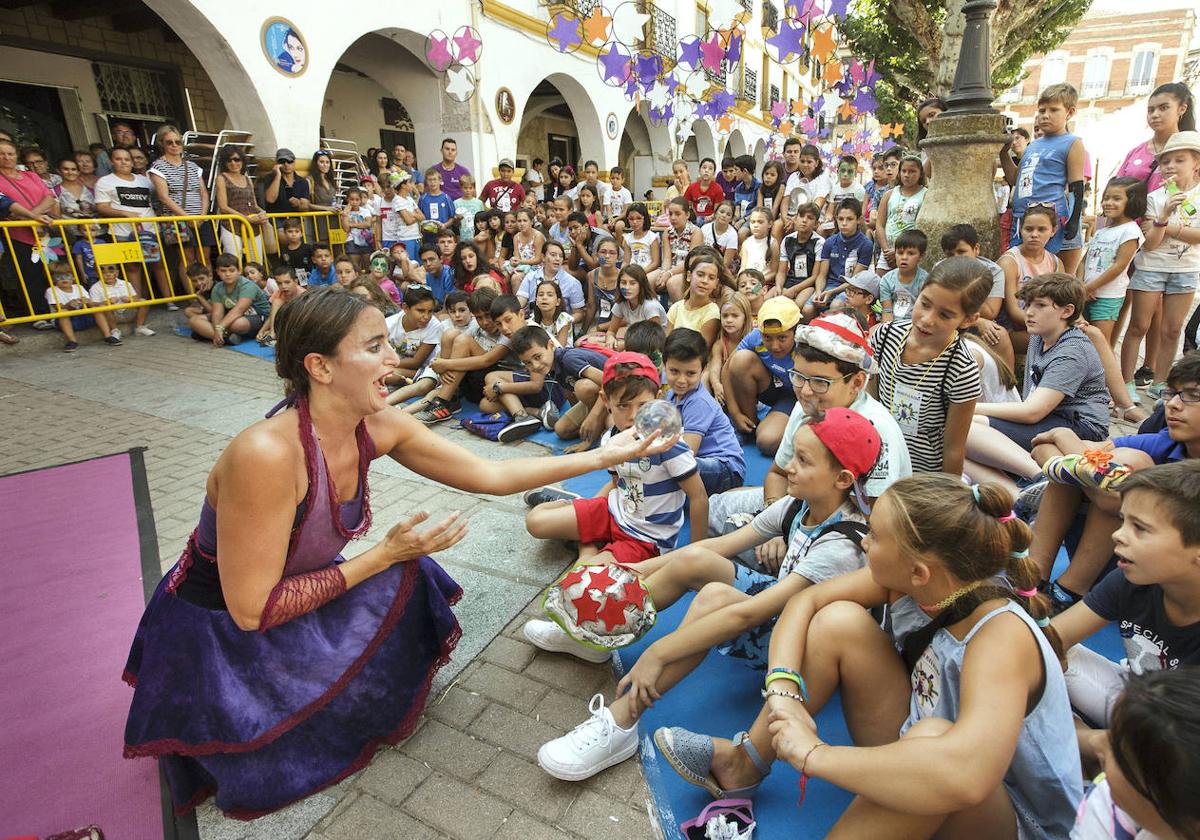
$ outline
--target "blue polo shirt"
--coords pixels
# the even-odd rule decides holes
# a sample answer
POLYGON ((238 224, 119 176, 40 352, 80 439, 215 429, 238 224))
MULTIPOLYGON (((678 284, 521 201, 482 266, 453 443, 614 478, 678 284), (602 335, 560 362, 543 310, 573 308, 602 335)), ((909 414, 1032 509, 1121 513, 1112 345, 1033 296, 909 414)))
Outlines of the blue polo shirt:
POLYGON ((439 308, 443 305, 446 295, 455 290, 453 270, 448 266, 443 264, 440 273, 431 274, 426 272, 426 283, 434 296, 439 308))
POLYGON ((684 433, 701 434, 701 441, 696 456, 700 458, 714 458, 724 463, 740 478, 744 479, 746 467, 744 454, 731 421, 712 395, 701 385, 680 397, 673 391, 668 391, 667 398, 674 403, 682 416, 684 433))
POLYGON ((573 388, 576 381, 583 377, 584 371, 589 368, 595 368, 598 372, 602 373, 609 355, 594 349, 582 347, 573 347, 569 348, 557 348, 554 352, 554 362, 549 377, 557 381, 565 387, 573 388))
POLYGON ((1171 438, 1168 429, 1165 428, 1155 433, 1145 434, 1137 434, 1116 438, 1112 441, 1115 447, 1136 449, 1144 452, 1152 458, 1157 465, 1184 460, 1189 457, 1185 446, 1171 438))
POLYGON ((873 246, 870 239, 860 232, 848 239, 839 232, 827 238, 822 245, 820 260, 829 260, 829 268, 827 276, 827 285, 842 282, 848 257, 854 253, 857 266, 871 266, 873 246))
POLYGON ((790 373, 793 368, 793 358, 790 350, 782 357, 776 357, 769 352, 763 343, 762 333, 760 329, 754 329, 743 338, 737 349, 747 349, 753 351, 757 355, 774 379, 773 386, 791 389, 790 373))
POLYGON ((735 218, 745 218, 754 206, 761 183, 758 179, 754 178, 748 187, 740 178, 736 183, 733 194, 733 200, 735 207, 735 218))

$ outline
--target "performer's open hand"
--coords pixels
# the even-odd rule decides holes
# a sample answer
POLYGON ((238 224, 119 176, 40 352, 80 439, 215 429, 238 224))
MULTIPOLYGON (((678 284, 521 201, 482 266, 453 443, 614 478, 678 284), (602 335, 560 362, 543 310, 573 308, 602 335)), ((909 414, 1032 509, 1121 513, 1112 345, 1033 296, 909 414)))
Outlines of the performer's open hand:
POLYGON ((667 451, 679 441, 681 434, 674 435, 669 438, 663 438, 658 430, 645 439, 638 437, 633 426, 611 437, 601 450, 605 462, 609 464, 621 463, 635 458, 657 454, 667 451))
POLYGON ((429 513, 422 511, 407 519, 401 521, 391 528, 384 540, 379 544, 389 565, 414 559, 444 550, 460 542, 466 534, 466 523, 459 521, 461 513, 457 510, 440 523, 422 531, 415 530, 416 526, 428 519, 429 513))

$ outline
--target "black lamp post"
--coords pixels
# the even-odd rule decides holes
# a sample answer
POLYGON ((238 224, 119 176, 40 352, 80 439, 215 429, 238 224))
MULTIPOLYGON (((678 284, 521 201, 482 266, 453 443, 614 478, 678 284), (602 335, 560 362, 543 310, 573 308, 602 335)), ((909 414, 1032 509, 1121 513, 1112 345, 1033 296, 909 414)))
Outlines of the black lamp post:
POLYGON ((993 114, 998 113, 991 105, 993 98, 990 67, 990 14, 998 5, 997 0, 969 0, 964 4, 965 28, 952 90, 947 99, 948 109, 946 114, 993 114))

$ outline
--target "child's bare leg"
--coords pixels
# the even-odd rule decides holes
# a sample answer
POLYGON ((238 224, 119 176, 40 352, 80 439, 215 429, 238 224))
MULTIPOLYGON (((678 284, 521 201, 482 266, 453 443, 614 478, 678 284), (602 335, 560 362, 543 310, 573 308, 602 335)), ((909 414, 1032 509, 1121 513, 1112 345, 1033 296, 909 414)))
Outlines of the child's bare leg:
POLYGON ((77 337, 73 326, 71 322, 71 316, 65 316, 55 320, 58 326, 67 342, 77 343, 77 337))
MULTIPOLYGON (((144 325, 148 315, 149 307, 145 306, 141 306, 135 308, 135 327, 140 327, 144 325)), ((245 327, 249 328, 249 323, 247 322, 245 327)))
MULTIPOLYGON (((836 690, 840 689, 845 718, 855 745, 872 746, 893 742, 908 713, 911 690, 909 677, 891 639, 866 609, 848 602, 835 602, 818 611, 809 624, 804 652, 802 672, 809 694, 806 710, 815 716, 836 690)), ((759 781, 761 776, 745 752, 726 739, 714 739, 712 775, 723 788, 743 787, 759 781)), ((769 763, 775 758, 768 722, 767 709, 764 705, 748 733, 761 758, 769 763)), ((787 621, 788 613, 786 609, 779 622, 787 621)))
POLYGON ((107 338, 111 335, 112 323, 107 313, 94 313, 93 317, 96 320, 97 326, 103 337, 107 338))
POLYGON ((537 539, 556 539, 568 541, 580 539, 578 525, 573 503, 569 499, 544 503, 536 506, 527 512, 525 521, 528 533, 537 539))
POLYGON ((426 377, 398 389, 390 394, 386 400, 389 405, 397 405, 406 402, 415 397, 422 397, 431 392, 437 384, 437 380, 426 377))
POLYGON ((688 591, 698 591, 710 583, 733 584, 736 573, 733 562, 711 550, 700 546, 688 546, 673 552, 665 558, 654 558, 644 562, 648 564, 658 560, 667 560, 643 578, 653 597, 656 608, 663 609, 673 604, 688 591))
POLYGON ((790 415, 784 412, 771 410, 758 425, 755 434, 757 447, 763 455, 774 455, 780 444, 790 415))
POLYGON ((214 334, 214 327, 211 318, 207 313, 193 316, 189 320, 189 326, 195 334, 207 339, 211 339, 214 334))
POLYGON ((554 431, 561 440, 573 440, 579 436, 581 426, 594 405, 599 393, 599 387, 589 380, 581 379, 575 385, 575 395, 578 401, 568 411, 562 414, 556 423, 554 431))
MULTIPOLYGON (((712 584, 701 589, 690 605, 681 624, 681 628, 724 607, 746 600, 749 596, 725 584, 712 584)), ((664 668, 654 685, 661 695, 677 684, 700 664, 707 654, 702 653, 673 662, 664 668)), ((614 699, 608 707, 617 725, 627 730, 638 721, 644 709, 640 708, 631 693, 626 693, 614 699)))

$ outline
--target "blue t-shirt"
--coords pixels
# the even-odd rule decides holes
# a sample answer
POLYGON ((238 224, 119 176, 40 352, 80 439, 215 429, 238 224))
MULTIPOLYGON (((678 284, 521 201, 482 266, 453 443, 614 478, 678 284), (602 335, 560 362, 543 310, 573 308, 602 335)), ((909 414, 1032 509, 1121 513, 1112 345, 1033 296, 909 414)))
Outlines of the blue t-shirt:
POLYGON ((580 347, 558 348, 554 350, 554 364, 548 377, 557 381, 565 387, 574 387, 574 382, 583 377, 583 372, 588 368, 593 368, 602 373, 608 356, 596 350, 580 347))
POLYGON ((331 265, 326 275, 322 275, 319 269, 314 266, 308 271, 307 280, 307 285, 311 287, 334 285, 336 276, 333 266, 331 265))
POLYGON ((829 270, 827 276, 827 285, 842 282, 845 274, 848 261, 853 256, 853 266, 871 266, 873 246, 870 239, 860 232, 848 239, 838 232, 825 240, 821 250, 820 259, 829 261, 829 270))
POLYGON ((1135 449, 1145 452, 1159 465, 1182 460, 1189 458, 1185 445, 1170 438, 1169 429, 1165 428, 1155 433, 1147 434, 1137 434, 1115 438, 1113 442, 1114 447, 1135 449))
POLYGON ((440 273, 432 274, 426 273, 426 282, 440 309, 447 294, 455 290, 453 270, 448 266, 442 265, 440 273))
POLYGON ((89 287, 99 280, 94 254, 91 244, 85 239, 77 239, 71 248, 72 255, 80 255, 82 258, 83 271, 86 284, 89 287))
POLYGON ((745 218, 754 205, 761 182, 757 179, 752 179, 752 183, 748 186, 740 179, 736 182, 733 194, 733 200, 735 207, 735 218, 745 218))
MULTIPOLYGON (((454 203, 450 196, 443 192, 435 196, 427 193, 422 194, 418 200, 418 205, 426 220, 436 222, 444 226, 450 222, 456 214, 454 203)), ((423 238, 426 243, 436 242, 436 234, 423 233, 423 238)))
POLYGON ((729 466, 732 472, 741 478, 745 476, 745 457, 732 423, 719 404, 703 386, 699 386, 679 398, 674 391, 669 391, 666 397, 676 405, 682 417, 684 433, 701 434, 701 442, 695 456, 702 458, 715 458, 729 466))
POLYGON ((756 353, 773 378, 773 386, 791 388, 790 377, 790 372, 793 368, 793 358, 790 350, 782 357, 776 357, 768 351, 763 343, 761 329, 754 329, 742 339, 737 349, 747 349, 756 353))

